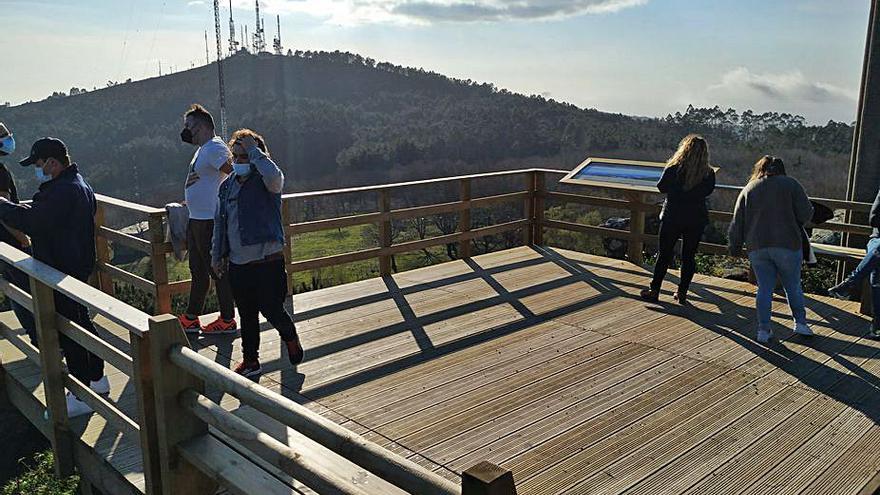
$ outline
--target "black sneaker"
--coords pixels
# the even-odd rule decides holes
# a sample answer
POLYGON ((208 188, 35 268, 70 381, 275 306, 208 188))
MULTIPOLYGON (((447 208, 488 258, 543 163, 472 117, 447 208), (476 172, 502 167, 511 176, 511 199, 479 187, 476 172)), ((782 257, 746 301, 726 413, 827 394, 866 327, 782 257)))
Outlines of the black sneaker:
POLYGON ((828 295, 837 299, 845 300, 849 300, 849 293, 851 288, 852 282, 848 279, 846 279, 839 284, 832 287, 828 289, 828 295))
POLYGON ((303 361, 304 357, 304 351, 299 340, 298 336, 293 340, 289 341, 285 341, 285 345, 288 353, 289 360, 294 366, 299 364, 303 361))
POLYGON ((659 292, 649 288, 648 289, 644 289, 640 291, 640 297, 644 300, 650 302, 658 302, 659 298, 659 292))
POLYGON ((875 339, 880 339, 880 329, 875 328, 872 326, 869 331, 867 335, 868 338, 875 339))
POLYGON ((234 371, 238 374, 245 377, 252 377, 261 374, 262 370, 261 366, 259 361, 243 361, 237 365, 234 371))

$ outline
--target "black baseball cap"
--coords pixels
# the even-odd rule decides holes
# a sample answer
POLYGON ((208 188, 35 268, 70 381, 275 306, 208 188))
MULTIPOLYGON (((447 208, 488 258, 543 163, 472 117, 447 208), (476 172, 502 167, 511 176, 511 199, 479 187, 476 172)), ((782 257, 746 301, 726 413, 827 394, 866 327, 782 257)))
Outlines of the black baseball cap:
POLYGON ((68 151, 64 142, 59 139, 51 137, 45 137, 36 141, 32 146, 29 156, 23 159, 19 163, 23 166, 29 166, 35 163, 39 160, 44 160, 50 158, 54 158, 63 162, 68 155, 68 151))

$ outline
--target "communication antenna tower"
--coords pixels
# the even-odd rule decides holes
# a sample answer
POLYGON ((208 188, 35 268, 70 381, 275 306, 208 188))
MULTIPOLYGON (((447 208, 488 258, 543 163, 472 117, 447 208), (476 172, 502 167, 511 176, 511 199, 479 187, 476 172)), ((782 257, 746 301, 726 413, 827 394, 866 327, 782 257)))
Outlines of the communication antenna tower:
POLYGON ((283 51, 281 39, 280 22, 280 15, 276 15, 277 31, 277 35, 273 41, 273 45, 274 51, 276 55, 282 55, 283 51))
POLYGON ((219 8, 219 0, 214 0, 215 33, 216 37, 217 62, 218 74, 219 98, 221 136, 225 138, 227 134, 227 126, 225 112, 225 90, 223 72, 220 19, 219 8))
POLYGON ((266 47, 264 34, 263 23, 261 20, 259 6, 259 0, 255 0, 255 32, 253 35, 253 49, 255 54, 265 51, 266 47))
POLYGON ((229 0, 229 7, 230 11, 229 16, 229 51, 230 55, 235 54, 238 50, 239 43, 236 39, 236 35, 235 24, 233 19, 232 0, 229 0))
POLYGON ((206 59, 206 65, 210 65, 209 53, 208 34, 206 28, 205 33, 205 39, 206 59))

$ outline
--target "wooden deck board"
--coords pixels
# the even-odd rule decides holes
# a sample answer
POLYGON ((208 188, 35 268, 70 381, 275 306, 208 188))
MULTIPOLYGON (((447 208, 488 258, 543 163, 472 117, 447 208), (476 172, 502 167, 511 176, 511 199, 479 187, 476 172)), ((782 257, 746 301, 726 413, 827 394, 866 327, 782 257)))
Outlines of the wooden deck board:
MULTIPOLYGON (((650 270, 622 261, 549 248, 518 248, 299 295, 293 299, 294 318, 307 353, 305 362, 294 370, 283 355, 277 332, 264 323, 260 353, 266 370, 259 383, 451 480, 480 461, 489 460, 513 470, 520 494, 595 493, 778 493, 855 494, 880 472, 880 407, 880 342, 864 339, 868 321, 857 313, 857 305, 808 294, 808 319, 817 335, 809 340, 792 335, 789 311, 783 297, 773 300, 773 324, 780 341, 767 346, 755 342, 754 287, 744 283, 697 275, 687 307, 672 303, 676 272, 670 272, 657 305, 642 302, 637 293, 650 279, 650 270)), ((100 417, 74 422, 77 431, 136 486, 143 487, 139 454, 131 441, 113 432, 100 417)), ((192 341, 200 353, 229 367, 242 356, 239 339, 219 337, 192 341)), ((43 395, 38 375, 6 341, 0 342, 4 367, 38 396, 43 395)), ((127 414, 135 414, 133 392, 124 375, 110 368, 112 397, 127 414)), ((114 345, 127 350, 128 337, 120 327, 108 324, 102 332, 114 345)), ((209 390, 207 394, 231 411, 243 407, 235 398, 209 390)))

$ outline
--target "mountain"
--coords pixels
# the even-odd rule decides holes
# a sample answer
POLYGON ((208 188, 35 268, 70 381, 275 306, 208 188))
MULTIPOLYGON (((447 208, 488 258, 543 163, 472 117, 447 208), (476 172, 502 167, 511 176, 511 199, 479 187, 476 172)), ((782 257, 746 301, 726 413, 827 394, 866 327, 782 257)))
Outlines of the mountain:
MULTIPOLYGON (((798 116, 692 107, 663 119, 637 118, 582 108, 537 96, 524 96, 484 83, 453 79, 420 69, 400 67, 347 52, 297 52, 288 56, 237 54, 224 60, 229 130, 247 126, 264 135, 273 156, 288 176, 288 191, 334 187, 536 165, 571 168, 587 156, 665 160, 682 136, 690 132, 702 132, 712 145, 713 161, 723 166, 725 183, 742 182, 756 158, 771 151, 794 165, 791 172, 803 175, 811 193, 826 196, 842 196, 853 126, 833 121, 824 126, 809 126, 798 116)), ((14 131, 22 156, 36 137, 57 136, 69 144, 71 155, 98 192, 157 206, 179 198, 193 148, 179 141, 183 113, 193 101, 204 104, 218 120, 216 63, 182 72, 85 92, 72 87, 71 96, 60 92, 42 101, 0 108, 0 119, 14 131)), ((10 166, 26 192, 36 186, 31 173, 10 166)))

